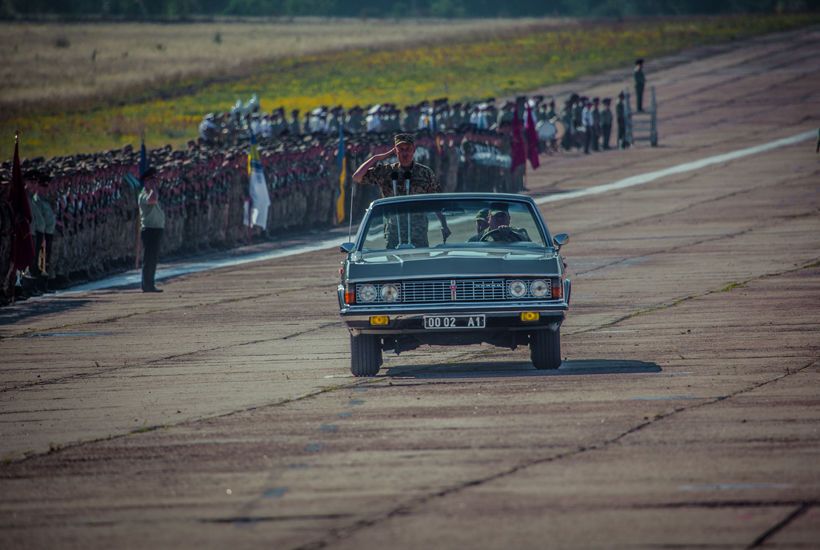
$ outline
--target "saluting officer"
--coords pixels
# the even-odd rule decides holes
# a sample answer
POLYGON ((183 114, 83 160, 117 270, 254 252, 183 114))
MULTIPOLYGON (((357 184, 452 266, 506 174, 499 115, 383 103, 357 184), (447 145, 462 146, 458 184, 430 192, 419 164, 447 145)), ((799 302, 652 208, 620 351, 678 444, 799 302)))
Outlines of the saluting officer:
MULTIPOLYGON (((432 169, 414 161, 414 155, 416 150, 414 136, 408 133, 401 133, 394 136, 394 148, 384 153, 373 155, 368 159, 353 173, 352 180, 358 184, 370 184, 379 186, 382 197, 407 194, 405 190, 405 181, 409 175, 410 185, 409 194, 440 193, 441 189, 437 178, 432 169), (381 162, 393 156, 397 156, 397 161, 388 165, 381 162), (394 194, 393 185, 396 180, 396 191, 394 194)), ((427 246, 427 218, 423 215, 410 217, 413 225, 412 240, 415 246, 427 246)), ((397 228, 387 225, 385 231, 388 242, 387 248, 393 248, 397 243, 397 228)), ((439 214, 443 241, 452 234, 443 215, 439 214)))
POLYGON ((140 216, 141 236, 144 252, 142 276, 142 292, 163 292, 155 286, 155 274, 159 255, 160 243, 165 226, 165 215, 159 201, 159 195, 155 182, 156 170, 150 166, 141 176, 143 188, 138 197, 140 216))

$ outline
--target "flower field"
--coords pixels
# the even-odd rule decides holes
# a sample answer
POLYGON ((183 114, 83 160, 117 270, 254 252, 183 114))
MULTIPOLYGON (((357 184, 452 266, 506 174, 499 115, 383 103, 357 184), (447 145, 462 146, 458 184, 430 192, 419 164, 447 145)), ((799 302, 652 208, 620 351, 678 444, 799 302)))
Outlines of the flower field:
POLYGON ((148 143, 154 147, 169 143, 177 146, 195 137, 198 123, 206 112, 227 110, 239 98, 246 99, 257 92, 265 112, 277 107, 309 109, 319 105, 362 105, 387 102, 403 105, 442 96, 458 101, 515 94, 621 66, 628 76, 634 57, 657 57, 694 47, 820 23, 820 16, 816 15, 736 16, 714 18, 633 20, 624 22, 587 23, 560 28, 523 31, 515 36, 483 39, 479 36, 419 45, 375 48, 363 47, 277 59, 260 65, 254 75, 227 82, 211 82, 182 78, 174 85, 187 92, 181 95, 160 89, 155 98, 129 104, 72 112, 24 114, 0 119, 0 127, 8 139, 0 141, 0 159, 12 156, 14 128, 21 130, 21 152, 25 157, 58 155, 105 150, 136 142, 144 129, 148 143))

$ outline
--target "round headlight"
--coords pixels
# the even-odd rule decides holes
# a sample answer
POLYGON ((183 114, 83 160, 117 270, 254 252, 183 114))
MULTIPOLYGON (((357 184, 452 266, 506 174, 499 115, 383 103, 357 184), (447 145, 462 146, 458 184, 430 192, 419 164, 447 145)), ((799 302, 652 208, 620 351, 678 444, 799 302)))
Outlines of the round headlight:
POLYGON ((550 290, 550 285, 544 280, 533 280, 530 285, 530 291, 533 296, 539 298, 546 296, 550 290))
POLYGON ((386 284, 381 287, 381 295, 383 300, 387 302, 393 302, 398 301, 399 297, 399 289, 397 285, 391 284, 386 284))
POLYGON ((372 302, 376 300, 377 296, 377 291, 375 286, 371 284, 365 284, 361 285, 358 285, 358 301, 363 302, 372 302))
POLYGON ((510 282, 508 286, 510 295, 515 298, 521 298, 527 295, 527 284, 519 280, 515 280, 510 282))

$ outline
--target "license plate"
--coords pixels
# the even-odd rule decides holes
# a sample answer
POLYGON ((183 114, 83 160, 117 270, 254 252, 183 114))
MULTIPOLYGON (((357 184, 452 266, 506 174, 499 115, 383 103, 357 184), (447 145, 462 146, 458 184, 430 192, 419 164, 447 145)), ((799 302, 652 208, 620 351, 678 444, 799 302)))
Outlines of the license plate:
POLYGON ((424 316, 424 329, 470 329, 474 328, 478 329, 486 327, 486 320, 485 315, 462 315, 440 316, 424 316))

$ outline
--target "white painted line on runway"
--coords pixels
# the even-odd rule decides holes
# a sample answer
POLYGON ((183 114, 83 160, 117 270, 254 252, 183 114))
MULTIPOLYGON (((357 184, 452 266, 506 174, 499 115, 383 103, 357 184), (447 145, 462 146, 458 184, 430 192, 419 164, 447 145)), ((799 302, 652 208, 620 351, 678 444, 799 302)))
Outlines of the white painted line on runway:
POLYGON ((713 165, 723 163, 790 145, 813 139, 817 136, 817 130, 812 130, 789 137, 767 143, 727 153, 704 158, 696 161, 692 161, 668 168, 625 178, 614 182, 569 192, 536 198, 537 205, 596 195, 646 184, 665 177, 700 169, 713 165))
MULTIPOLYGON (((687 172, 761 153, 812 139, 817 135, 816 129, 763 144, 682 164, 664 169, 633 176, 609 183, 569 192, 540 197, 534 200, 539 205, 596 195, 646 184, 668 176, 687 172)), ((228 258, 178 264, 157 270, 156 279, 160 280, 194 273, 264 261, 322 250, 336 248, 342 241, 336 237, 310 244, 228 258)), ((55 295, 64 295, 138 284, 141 280, 140 271, 133 271, 73 287, 69 290, 60 292, 55 295)))

